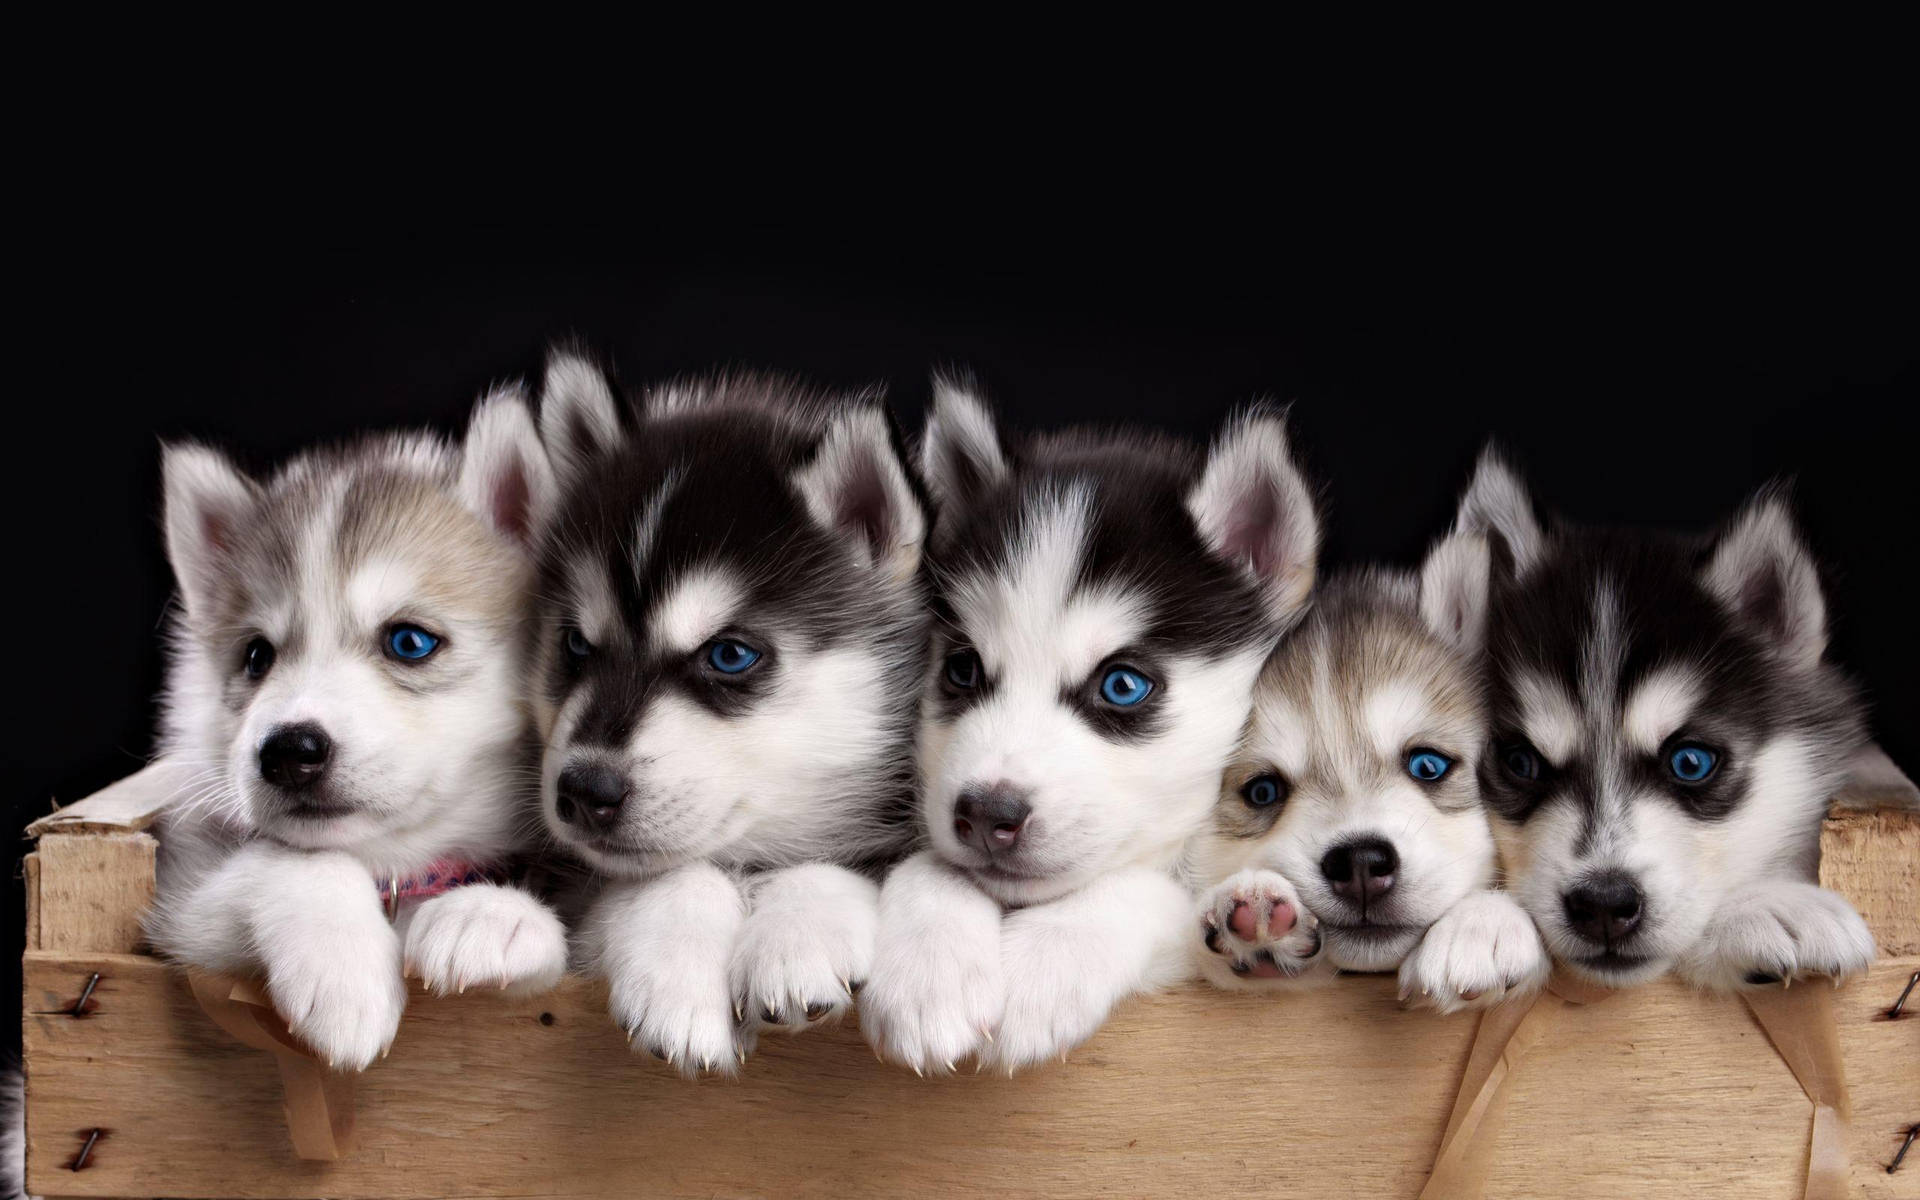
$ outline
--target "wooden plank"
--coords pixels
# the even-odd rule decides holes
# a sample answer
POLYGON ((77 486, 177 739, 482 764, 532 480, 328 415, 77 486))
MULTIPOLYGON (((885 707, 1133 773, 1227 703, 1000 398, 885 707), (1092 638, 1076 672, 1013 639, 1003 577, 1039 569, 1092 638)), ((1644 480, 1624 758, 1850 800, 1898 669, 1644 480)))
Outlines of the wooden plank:
POLYGON ((149 829, 164 808, 183 793, 194 772, 182 765, 160 760, 78 801, 61 808, 29 824, 26 833, 35 838, 51 833, 136 832, 149 829))
MULTIPOLYGON (((604 989, 571 976, 548 998, 414 995, 392 1056, 361 1079, 357 1149, 341 1163, 299 1162, 289 1149, 273 1060, 226 1040, 198 1010, 180 975, 148 957, 38 954, 27 957, 30 1181, 43 1192, 71 1196, 356 1197, 730 1195, 1032 1195, 1193 1194, 1414 1196, 1424 1180, 1463 1066, 1475 1019, 1398 1011, 1390 978, 1357 977, 1283 1000, 1190 990, 1129 1005, 1071 1061, 1020 1076, 924 1080, 876 1062, 850 1026, 766 1041, 740 1081, 687 1083, 626 1045, 604 1014, 604 989), (63 1014, 93 971, 101 973, 95 1012, 80 1021, 63 1014), (65 1170, 86 1129, 109 1129, 86 1171, 65 1170)), ((1743 1005, 1665 983, 1572 1011, 1522 1062, 1496 1158, 1490 1196, 1799 1196, 1811 1107, 1743 1005)), ((1855 1191, 1867 1197, 1914 1196, 1913 1178, 1884 1174, 1900 1129, 1920 1115, 1920 1020, 1876 1021, 1920 959, 1886 961, 1836 998, 1855 1115, 1851 1132, 1855 1191)))
POLYGON ((24 949, 28 951, 41 949, 39 934, 39 889, 40 885, 39 870, 40 862, 37 852, 29 852, 22 857, 24 892, 24 904, 26 924, 24 943, 24 949))
POLYGON ((38 850, 38 946, 46 951, 130 953, 141 944, 141 919, 154 896, 156 841, 146 833, 86 834, 56 833, 41 838, 38 850))
POLYGON ((1920 955, 1920 813, 1897 809, 1856 811, 1835 809, 1823 824, 1820 883, 1847 896, 1872 929, 1882 957, 1920 955))

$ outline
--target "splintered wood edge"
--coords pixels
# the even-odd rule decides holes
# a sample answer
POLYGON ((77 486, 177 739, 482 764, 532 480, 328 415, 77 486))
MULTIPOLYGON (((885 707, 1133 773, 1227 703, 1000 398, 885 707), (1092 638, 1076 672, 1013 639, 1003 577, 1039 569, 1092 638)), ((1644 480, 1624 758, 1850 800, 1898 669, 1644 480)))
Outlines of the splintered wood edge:
POLYGON ((182 764, 159 760, 95 793, 33 821, 26 828, 27 835, 35 839, 51 833, 119 833, 143 831, 152 826, 159 814, 183 792, 192 773, 182 764))

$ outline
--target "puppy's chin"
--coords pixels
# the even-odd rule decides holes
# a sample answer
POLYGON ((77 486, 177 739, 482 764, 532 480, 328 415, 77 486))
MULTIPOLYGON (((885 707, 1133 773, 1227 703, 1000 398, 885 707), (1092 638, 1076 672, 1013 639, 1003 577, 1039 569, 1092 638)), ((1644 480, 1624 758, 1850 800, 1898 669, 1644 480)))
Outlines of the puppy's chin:
POLYGON ((325 815, 307 812, 274 812, 261 817, 257 823, 262 833, 286 845, 305 850, 356 850, 374 847, 389 831, 375 815, 361 810, 355 810, 336 815, 325 815))
POLYGON ((1425 932, 1424 927, 1380 926, 1335 927, 1323 921, 1322 930, 1326 944, 1325 957, 1341 969, 1362 972, 1385 971, 1397 968, 1425 932))
POLYGON ((1671 959, 1663 955, 1638 955, 1607 953, 1587 948, 1575 953, 1561 953, 1556 956, 1557 963, 1578 979, 1604 987, 1615 989, 1633 986, 1651 981, 1666 973, 1672 965, 1671 959))

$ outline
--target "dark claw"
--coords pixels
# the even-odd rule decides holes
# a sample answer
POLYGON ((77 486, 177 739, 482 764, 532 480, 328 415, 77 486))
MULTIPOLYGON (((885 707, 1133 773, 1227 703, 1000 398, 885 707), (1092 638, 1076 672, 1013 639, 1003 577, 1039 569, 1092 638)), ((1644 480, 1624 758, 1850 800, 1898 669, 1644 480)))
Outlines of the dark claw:
POLYGON ((1782 976, 1761 971, 1749 972, 1744 981, 1750 985, 1764 985, 1782 983, 1782 976))
POLYGON ((857 979, 850 982, 850 991, 857 995, 864 987, 866 981, 863 979, 857 979))
POLYGON ((761 1018, 764 1023, 772 1025, 779 1025, 785 1023, 784 1017, 771 1007, 763 1006, 760 1013, 761 1018))
POLYGON ((806 1020, 811 1021, 817 1020, 826 1015, 832 1008, 831 1004, 822 1002, 814 1002, 807 1005, 804 1011, 806 1020))
POLYGON ((645 1047, 647 1053, 655 1059, 663 1062, 667 1060, 667 1055, 664 1048, 648 1043, 645 1047))
POLYGON ((1209 925, 1205 928, 1204 939, 1206 947, 1210 952, 1219 953, 1221 945, 1221 933, 1217 927, 1209 925))

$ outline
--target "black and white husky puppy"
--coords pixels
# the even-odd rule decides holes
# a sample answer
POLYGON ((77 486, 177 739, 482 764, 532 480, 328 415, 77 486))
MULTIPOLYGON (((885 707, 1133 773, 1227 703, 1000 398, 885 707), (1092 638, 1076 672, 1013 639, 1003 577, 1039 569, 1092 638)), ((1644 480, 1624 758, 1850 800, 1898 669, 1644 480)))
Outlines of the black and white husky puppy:
POLYGON ((163 711, 162 756, 192 769, 191 793, 163 816, 159 894, 147 928, 157 949, 191 966, 263 973, 274 1004, 296 1033, 337 1067, 363 1069, 392 1041, 406 998, 403 964, 441 992, 477 985, 549 986, 566 967, 566 937, 558 917, 524 891, 484 880, 534 828, 526 774, 534 751, 524 685, 530 648, 531 534, 552 494, 551 470, 523 398, 508 390, 481 402, 460 445, 429 436, 385 435, 299 456, 262 483, 205 445, 169 445, 163 460, 166 544, 180 590, 163 711))
POLYGON ((1488 739, 1478 660, 1486 610, 1488 544, 1480 534, 1456 534, 1438 543, 1416 573, 1373 569, 1339 576, 1319 589, 1308 617, 1275 651, 1256 686, 1246 740, 1225 777, 1213 828, 1192 849, 1196 879, 1219 882, 1203 892, 1195 943, 1204 976, 1222 987, 1262 988, 1329 978, 1335 970, 1399 971, 1403 999, 1449 1011, 1536 989, 1548 973, 1549 960, 1531 919, 1506 893, 1493 889, 1496 853, 1476 773, 1488 739))
POLYGON ((689 1073, 736 1070, 762 1024, 796 1029, 845 1009, 870 966, 878 885, 857 871, 897 856, 909 825, 912 720, 925 651, 922 505, 884 407, 873 397, 828 398, 776 377, 724 376, 658 387, 625 405, 590 361, 563 351, 548 366, 541 422, 565 495, 546 539, 542 565, 541 670, 535 699, 547 744, 541 775, 544 817, 554 837, 605 879, 580 926, 580 955, 610 982, 610 1012, 636 1044, 689 1073))
POLYGON ((924 849, 891 871, 882 890, 878 950, 861 1006, 862 1031, 883 1056, 918 1070, 947 1070, 967 1055, 1009 1070, 1054 1058, 1093 1033, 1119 999, 1184 974, 1192 900, 1171 872, 1183 845, 1205 819, 1245 720, 1251 685, 1274 642, 1306 605, 1316 562, 1318 523, 1312 498, 1290 456, 1282 420, 1262 411, 1231 423, 1208 455, 1150 435, 1072 433, 1004 442, 985 404, 963 385, 938 383, 922 461, 937 513, 930 557, 935 588, 935 644, 918 738, 924 849))
POLYGON ((1860 697, 1826 658, 1826 606, 1818 574, 1780 493, 1763 490, 1726 528, 1706 539, 1541 524, 1521 479, 1491 453, 1482 460, 1458 513, 1457 529, 1486 535, 1493 545, 1488 644, 1494 746, 1480 770, 1515 895, 1536 919, 1553 953, 1577 973, 1613 987, 1646 980, 1670 969, 1701 986, 1724 989, 1815 974, 1839 977, 1868 969, 1876 948, 1866 925, 1842 897, 1815 885, 1821 818, 1866 735, 1860 697))

